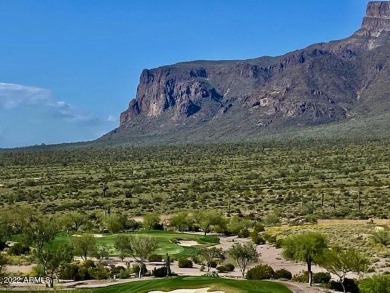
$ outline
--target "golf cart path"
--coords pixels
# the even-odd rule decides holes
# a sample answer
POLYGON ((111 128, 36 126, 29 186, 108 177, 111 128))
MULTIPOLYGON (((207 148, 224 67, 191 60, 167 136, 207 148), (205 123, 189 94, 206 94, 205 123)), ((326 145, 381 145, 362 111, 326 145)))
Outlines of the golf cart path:
MULTIPOLYGON (((323 289, 318 287, 311 287, 306 284, 300 283, 291 282, 283 281, 274 281, 282 284, 292 291, 294 293, 324 293, 323 289)), ((326 291, 329 292, 329 291, 330 290, 326 291)))

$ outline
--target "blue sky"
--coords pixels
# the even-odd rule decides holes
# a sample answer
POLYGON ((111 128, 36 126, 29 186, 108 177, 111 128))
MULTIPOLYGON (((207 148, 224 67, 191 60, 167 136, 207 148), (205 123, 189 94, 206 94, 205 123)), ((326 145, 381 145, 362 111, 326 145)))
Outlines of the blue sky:
POLYGON ((0 147, 14 147, 45 143, 55 143, 92 140, 117 127, 120 112, 126 109, 129 101, 135 97, 136 89, 142 69, 191 60, 247 59, 267 55, 279 55, 318 42, 340 39, 348 36, 358 29, 364 15, 368 0, 169 0, 55 1, 50 0, 0 0, 0 147))

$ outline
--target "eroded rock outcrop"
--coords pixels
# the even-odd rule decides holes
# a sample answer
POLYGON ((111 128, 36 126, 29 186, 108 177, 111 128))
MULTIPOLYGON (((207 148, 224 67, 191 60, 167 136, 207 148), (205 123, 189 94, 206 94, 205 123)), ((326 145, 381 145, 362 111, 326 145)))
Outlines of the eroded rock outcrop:
POLYGON ((135 99, 130 101, 129 108, 120 115, 120 126, 113 134, 121 131, 136 132, 140 130, 159 134, 161 129, 176 131, 179 126, 196 129, 200 124, 203 130, 205 125, 214 131, 221 131, 225 134, 237 131, 253 133, 264 128, 280 128, 293 125, 314 125, 339 121, 354 117, 361 111, 370 111, 374 99, 387 100, 387 94, 381 94, 381 85, 384 93, 390 92, 390 84, 383 81, 389 69, 390 39, 390 2, 386 1, 369 2, 361 28, 350 37, 342 40, 317 44, 277 57, 264 57, 240 61, 196 61, 176 64, 142 71, 135 99))

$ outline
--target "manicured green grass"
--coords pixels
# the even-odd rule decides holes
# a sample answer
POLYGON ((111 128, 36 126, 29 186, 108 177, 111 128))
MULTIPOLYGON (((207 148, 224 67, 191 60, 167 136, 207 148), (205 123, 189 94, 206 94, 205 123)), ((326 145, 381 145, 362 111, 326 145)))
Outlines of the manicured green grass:
POLYGON ((146 293, 155 290, 170 291, 178 289, 204 288, 209 287, 213 291, 221 290, 227 293, 290 293, 292 292, 281 284, 265 281, 258 281, 238 280, 219 278, 193 277, 182 277, 176 278, 134 282, 122 285, 118 285, 106 288, 97 289, 92 291, 98 293, 102 292, 109 293, 146 293))
MULTIPOLYGON (((155 253, 162 255, 168 254, 175 257, 188 257, 193 255, 197 252, 195 247, 184 247, 176 244, 174 240, 178 239, 190 241, 197 241, 200 245, 196 247, 213 245, 219 243, 219 239, 214 236, 207 236, 184 233, 173 232, 167 231, 136 231, 138 232, 126 233, 125 235, 135 236, 136 235, 144 235, 153 237, 157 238, 158 242, 158 248, 155 253)), ((105 245, 109 250, 111 256, 119 255, 114 246, 114 244, 117 234, 109 234, 102 237, 96 238, 98 245, 105 245)), ((61 233, 56 237, 55 243, 61 243, 68 242, 73 236, 67 236, 66 233, 61 233)))
MULTIPOLYGON (((278 283, 267 281, 238 280, 219 278, 195 277, 179 277, 175 278, 152 280, 136 281, 125 284, 115 285, 103 288, 89 289, 73 291, 80 293, 127 293, 146 293, 157 290, 164 291, 170 291, 178 289, 191 289, 210 288, 210 291, 216 291, 220 290, 226 293, 291 293, 291 291, 284 286, 278 283)), ((5 291, 0 291, 0 293, 5 293, 5 291)))

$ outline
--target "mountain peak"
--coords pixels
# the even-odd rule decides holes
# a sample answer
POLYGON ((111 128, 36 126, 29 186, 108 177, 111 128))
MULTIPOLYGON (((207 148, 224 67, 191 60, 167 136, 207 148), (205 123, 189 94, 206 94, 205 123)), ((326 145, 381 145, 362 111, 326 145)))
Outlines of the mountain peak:
POLYGON ((130 101, 128 109, 121 113, 120 126, 101 139, 117 139, 137 143, 166 142, 170 143, 189 141, 196 142, 208 140, 244 139, 287 130, 329 124, 353 121, 367 117, 378 117, 384 113, 390 113, 390 84, 388 80, 390 69, 388 58, 390 51, 390 1, 375 1, 368 4, 367 10, 361 29, 348 38, 327 43, 314 44, 306 48, 275 57, 261 57, 249 60, 223 61, 199 61, 180 63, 142 71, 135 99, 130 101))
POLYGON ((361 31, 363 34, 368 35, 375 37, 379 35, 384 31, 390 31, 390 1, 372 1, 374 2, 369 2, 367 6, 366 15, 363 20, 361 31))
POLYGON ((366 13, 366 17, 385 18, 390 18, 390 1, 373 1, 368 3, 366 13))

